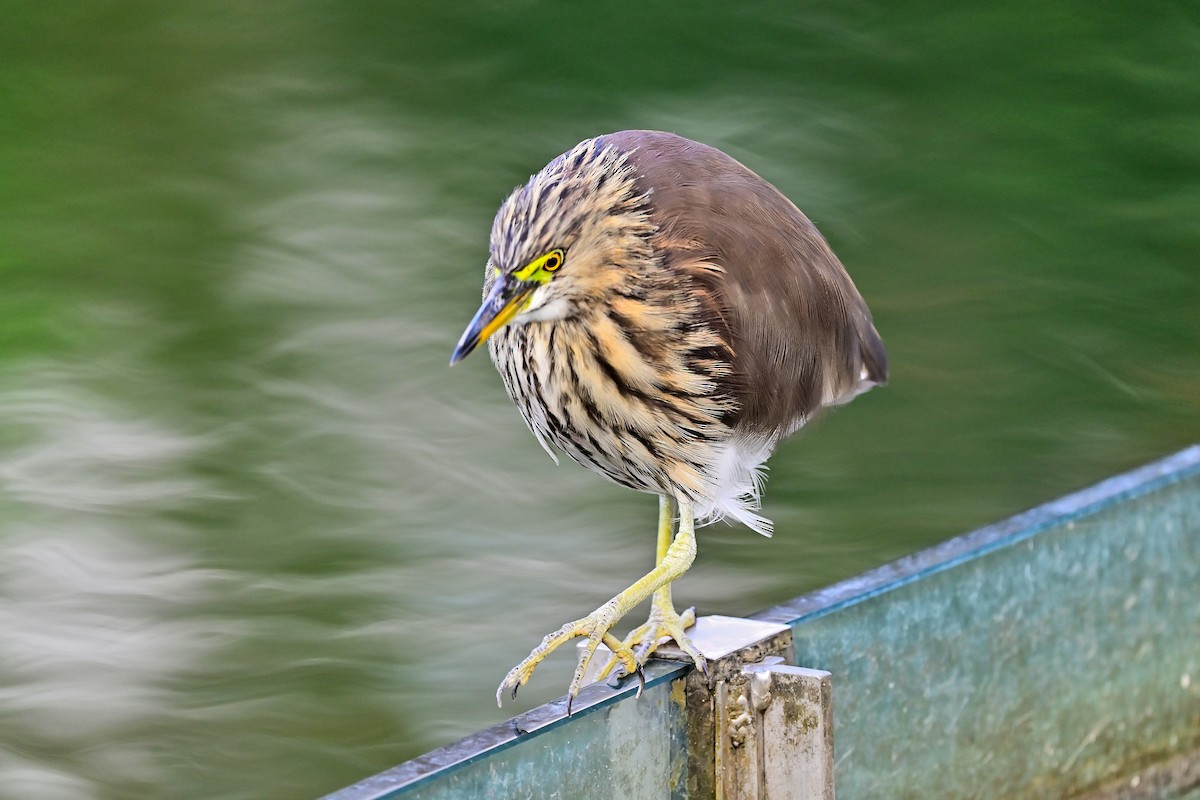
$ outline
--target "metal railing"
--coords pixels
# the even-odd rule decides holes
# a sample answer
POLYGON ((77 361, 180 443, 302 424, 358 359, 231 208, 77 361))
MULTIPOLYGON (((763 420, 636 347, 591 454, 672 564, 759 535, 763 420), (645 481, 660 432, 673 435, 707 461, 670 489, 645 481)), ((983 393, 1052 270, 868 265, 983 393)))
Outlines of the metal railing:
POLYGON ((1200 786, 1200 452, 1199 446, 740 621, 711 616, 698 623, 697 641, 713 663, 709 681, 676 662, 651 661, 644 697, 635 700, 636 686, 594 684, 584 689, 567 719, 564 701, 551 703, 334 793, 327 800, 361 800, 493 797, 548 798, 833 798, 833 763, 841 800, 888 798, 1168 798, 1200 786))

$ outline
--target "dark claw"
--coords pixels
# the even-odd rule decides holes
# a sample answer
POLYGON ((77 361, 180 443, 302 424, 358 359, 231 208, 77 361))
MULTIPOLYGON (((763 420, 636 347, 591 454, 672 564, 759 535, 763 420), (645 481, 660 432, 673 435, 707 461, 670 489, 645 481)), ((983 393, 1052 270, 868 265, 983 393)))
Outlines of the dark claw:
POLYGON ((517 683, 512 687, 511 694, 511 699, 515 701, 517 697, 518 690, 521 684, 517 683))
POLYGON ((574 696, 569 694, 567 700, 566 713, 568 717, 571 715, 574 696))
POLYGON ((638 665, 636 672, 639 682, 639 686, 636 698, 640 699, 645 689, 646 681, 644 671, 642 665, 638 665))

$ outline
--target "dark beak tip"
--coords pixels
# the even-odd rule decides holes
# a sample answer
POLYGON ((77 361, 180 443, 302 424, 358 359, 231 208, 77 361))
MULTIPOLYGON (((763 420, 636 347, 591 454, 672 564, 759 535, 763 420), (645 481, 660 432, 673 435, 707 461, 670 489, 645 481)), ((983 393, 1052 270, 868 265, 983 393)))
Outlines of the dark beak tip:
POLYGON ((452 367, 466 358, 477 348, 478 344, 476 341, 465 340, 459 342, 452 353, 448 365, 452 367))
POLYGON ((451 355, 450 366, 453 366, 464 359, 477 349, 483 342, 481 335, 488 327, 497 314, 512 305, 514 301, 502 302, 502 296, 505 290, 505 283, 497 281, 465 330, 451 355))

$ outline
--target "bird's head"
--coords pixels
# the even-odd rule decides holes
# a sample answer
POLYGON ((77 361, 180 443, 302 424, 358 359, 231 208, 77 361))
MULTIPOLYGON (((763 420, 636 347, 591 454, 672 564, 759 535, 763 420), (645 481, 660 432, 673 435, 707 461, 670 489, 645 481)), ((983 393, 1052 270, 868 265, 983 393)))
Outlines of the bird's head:
POLYGON ((655 228, 648 218, 647 196, 637 191, 635 174, 623 153, 605 146, 603 136, 583 142, 557 158, 510 195, 498 211, 491 231, 490 250, 485 270, 483 302, 452 353, 451 364, 459 362, 504 325, 567 318, 589 305, 605 301, 614 286, 635 278, 640 265, 654 257, 648 238, 655 228))

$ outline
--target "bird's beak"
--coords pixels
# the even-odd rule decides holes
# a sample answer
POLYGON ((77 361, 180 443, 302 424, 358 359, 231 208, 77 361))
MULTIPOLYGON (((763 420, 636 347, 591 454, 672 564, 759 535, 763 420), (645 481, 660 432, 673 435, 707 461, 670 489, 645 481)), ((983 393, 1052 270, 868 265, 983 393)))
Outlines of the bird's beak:
POLYGON ((487 296, 462 335, 451 357, 450 363, 451 367, 466 357, 495 332, 512 320, 526 305, 529 298, 536 286, 530 286, 502 275, 497 278, 487 296))

